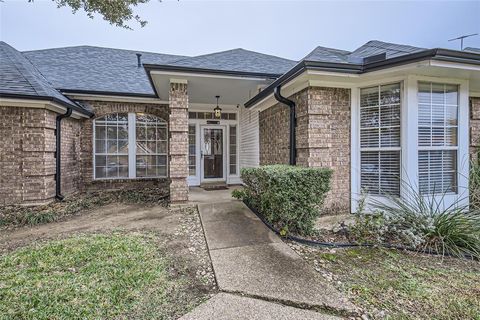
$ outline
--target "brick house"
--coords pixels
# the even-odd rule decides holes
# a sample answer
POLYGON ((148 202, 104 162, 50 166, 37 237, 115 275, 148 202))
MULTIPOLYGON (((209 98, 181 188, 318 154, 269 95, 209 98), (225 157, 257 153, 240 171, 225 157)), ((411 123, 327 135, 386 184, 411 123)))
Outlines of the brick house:
POLYGON ((376 41, 371 41, 352 52, 318 46, 300 62, 240 49, 192 57, 83 46, 21 52, 0 41, 0 205, 44 203, 83 191, 104 189, 133 189, 155 186, 168 190, 172 202, 188 201, 189 187, 210 183, 240 184, 240 168, 277 163, 333 168, 332 190, 327 200, 328 207, 354 211, 362 190, 369 198, 378 198, 387 193, 405 196, 405 180, 425 195, 445 192, 445 204, 457 200, 468 205, 468 183, 469 161, 475 159, 480 138, 480 49, 470 48, 461 51, 419 48, 376 41))

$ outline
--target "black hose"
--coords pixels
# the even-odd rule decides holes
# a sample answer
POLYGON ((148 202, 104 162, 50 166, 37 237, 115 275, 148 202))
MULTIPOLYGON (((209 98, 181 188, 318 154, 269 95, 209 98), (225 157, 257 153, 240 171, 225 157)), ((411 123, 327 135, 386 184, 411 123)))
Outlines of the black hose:
MULTIPOLYGON (((271 230, 276 234, 282 238, 310 246, 317 247, 341 248, 360 247, 366 247, 370 248, 375 247, 381 247, 389 249, 394 249, 426 254, 438 256, 442 256, 457 257, 457 256, 451 254, 445 253, 440 253, 433 250, 420 250, 413 248, 396 245, 387 244, 385 243, 381 244, 359 243, 346 243, 326 242, 322 242, 289 235, 284 236, 259 213, 257 209, 251 206, 245 201, 242 202, 271 230)), ((477 259, 470 255, 465 255, 462 257, 469 259, 477 259)))

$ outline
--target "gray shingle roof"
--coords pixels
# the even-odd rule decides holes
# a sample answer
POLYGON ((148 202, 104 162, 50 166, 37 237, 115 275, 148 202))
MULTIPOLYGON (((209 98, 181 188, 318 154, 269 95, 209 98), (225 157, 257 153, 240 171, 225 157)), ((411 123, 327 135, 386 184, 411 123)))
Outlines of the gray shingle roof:
POLYGON ((468 47, 462 50, 464 51, 476 53, 480 53, 480 48, 468 47))
POLYGON ((0 41, 0 95, 7 96, 11 96, 28 97, 41 99, 50 98, 55 100, 61 103, 76 108, 80 107, 74 103, 53 88, 45 78, 35 67, 35 66, 18 51, 3 41, 0 41))
POLYGON ((318 46, 302 60, 310 61, 333 62, 344 63, 348 63, 348 59, 350 52, 348 51, 319 46, 318 46))
POLYGON ((383 53, 386 53, 386 57, 387 59, 426 50, 427 49, 423 48, 384 42, 376 40, 372 40, 363 45, 352 52, 324 47, 317 47, 308 55, 303 59, 307 61, 313 61, 335 63, 362 63, 362 59, 371 56, 383 53))
POLYGON ((388 59, 408 54, 410 54, 426 50, 425 48, 416 47, 407 45, 403 45, 391 43, 384 42, 376 40, 372 40, 363 45, 351 53, 351 56, 361 57, 363 58, 383 53, 386 53, 386 58, 388 59))
POLYGON ((258 73, 273 74, 281 75, 294 66, 297 62, 292 60, 238 48, 230 50, 182 59, 168 64, 176 66, 197 68, 218 70, 227 71, 234 71, 258 73))
POLYGON ((55 88, 60 89, 84 91, 111 92, 129 94, 154 94, 147 75, 143 67, 138 67, 136 53, 142 53, 142 63, 157 64, 165 64, 185 57, 181 56, 127 50, 88 46, 77 46, 73 47, 57 48, 24 52, 25 56, 32 61, 46 78, 50 81, 55 88))

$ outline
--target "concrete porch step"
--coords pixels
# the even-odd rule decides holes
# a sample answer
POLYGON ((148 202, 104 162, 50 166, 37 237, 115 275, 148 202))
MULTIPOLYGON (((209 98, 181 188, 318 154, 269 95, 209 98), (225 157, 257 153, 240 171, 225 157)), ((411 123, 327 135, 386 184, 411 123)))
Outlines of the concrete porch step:
POLYGON ((212 182, 208 183, 202 183, 199 187, 207 191, 221 190, 225 190, 228 189, 228 185, 224 182, 212 182))

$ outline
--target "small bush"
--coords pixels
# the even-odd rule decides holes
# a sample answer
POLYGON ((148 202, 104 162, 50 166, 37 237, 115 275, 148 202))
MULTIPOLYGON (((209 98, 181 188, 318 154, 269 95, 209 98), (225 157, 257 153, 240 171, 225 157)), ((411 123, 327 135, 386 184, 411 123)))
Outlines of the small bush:
POLYGON ((470 169, 470 186, 469 190, 470 196, 470 204, 472 209, 476 210, 480 210, 480 153, 479 156, 479 160, 475 161, 472 161, 470 169))
POLYGON ((407 193, 403 198, 387 195, 383 201, 377 200, 372 203, 374 210, 373 215, 362 212, 357 213, 356 222, 350 229, 350 234, 357 242, 390 243, 402 245, 413 249, 430 251, 462 257, 466 255, 480 259, 480 215, 478 211, 468 211, 468 208, 455 203, 445 208, 443 202, 445 195, 440 194, 435 197, 422 195, 409 185, 407 193))
POLYGON ((39 224, 49 223, 55 221, 56 219, 55 213, 52 211, 42 211, 38 212, 34 211, 29 211, 24 217, 25 222, 24 220, 23 224, 31 225, 31 226, 39 224))
POLYGON ((257 209, 267 220, 278 228, 284 235, 289 232, 304 235, 312 234, 315 221, 319 215, 326 194, 330 188, 331 170, 322 168, 310 168, 282 165, 270 165, 256 168, 243 168, 240 174, 245 186, 242 191, 236 192, 232 195, 241 199, 257 209))

